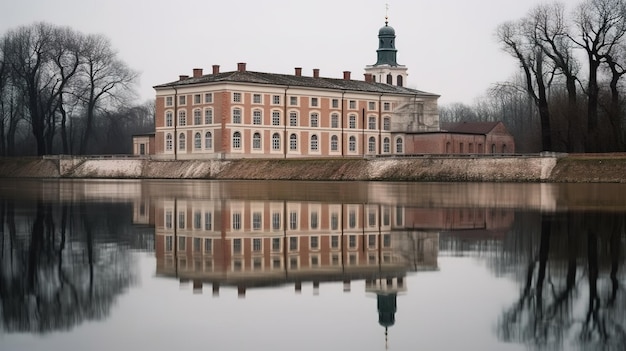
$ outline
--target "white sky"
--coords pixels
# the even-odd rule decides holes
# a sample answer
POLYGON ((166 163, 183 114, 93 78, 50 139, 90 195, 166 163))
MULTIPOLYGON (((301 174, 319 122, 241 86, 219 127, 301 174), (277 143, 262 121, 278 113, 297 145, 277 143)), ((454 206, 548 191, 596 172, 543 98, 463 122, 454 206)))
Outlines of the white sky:
MULTIPOLYGON (((0 33, 39 21, 68 26, 83 33, 101 33, 110 38, 121 59, 141 73, 138 91, 142 100, 154 98, 152 86, 176 80, 180 74, 192 75, 192 68, 203 68, 205 73, 210 73, 212 64, 220 64, 222 72, 235 70, 237 62, 246 62, 248 70, 265 72, 293 74, 295 67, 303 67, 303 75, 312 75, 312 68, 320 68, 320 76, 342 78, 342 71, 352 71, 352 79, 363 79, 364 66, 376 63, 377 36, 379 28, 384 25, 385 3, 389 4, 389 25, 395 28, 398 63, 407 66, 409 75, 407 86, 441 95, 440 104, 455 102, 473 103, 491 84, 508 79, 516 69, 516 62, 501 50, 494 36, 496 26, 504 21, 522 18, 534 5, 548 1, 542 0, 321 0, 312 1, 290 0, 242 0, 236 1, 200 0, 20 0, 3 2, 0 6, 0 33)), ((579 0, 562 0, 571 8, 579 0)))

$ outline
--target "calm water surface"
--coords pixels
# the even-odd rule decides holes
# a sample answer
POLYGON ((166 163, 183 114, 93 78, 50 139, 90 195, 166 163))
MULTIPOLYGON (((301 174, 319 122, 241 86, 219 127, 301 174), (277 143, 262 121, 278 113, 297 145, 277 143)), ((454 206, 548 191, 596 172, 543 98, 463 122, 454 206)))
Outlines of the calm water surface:
POLYGON ((0 350, 166 350, 187 349, 238 350, 261 349, 286 350, 576 350, 622 350, 626 342, 626 304, 624 264, 626 240, 626 184, 510 184, 333 182, 278 182, 1 180, 0 187, 0 350))

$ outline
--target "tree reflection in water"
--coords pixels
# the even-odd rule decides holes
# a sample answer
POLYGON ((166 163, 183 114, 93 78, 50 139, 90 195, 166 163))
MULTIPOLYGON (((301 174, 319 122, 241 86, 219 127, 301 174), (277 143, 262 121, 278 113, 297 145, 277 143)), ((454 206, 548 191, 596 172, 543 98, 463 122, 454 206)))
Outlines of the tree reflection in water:
POLYGON ((2 321, 0 327, 9 332, 29 332, 44 333, 57 330, 68 330, 86 320, 102 320, 108 315, 117 297, 133 284, 136 274, 129 247, 115 243, 120 239, 112 240, 111 235, 123 234, 118 226, 129 223, 120 219, 128 216, 129 208, 122 206, 87 204, 67 204, 45 203, 39 199, 34 203, 16 203, 12 200, 0 202, 0 293, 2 321))
POLYGON ((620 267, 624 262, 623 256, 626 234, 624 213, 598 212, 570 212, 553 214, 527 214, 515 216, 519 220, 530 220, 526 223, 539 223, 533 227, 517 225, 517 232, 512 233, 513 242, 505 242, 504 253, 497 262, 498 270, 514 269, 521 286, 520 295, 516 303, 503 312, 498 324, 499 336, 506 341, 522 342, 534 347, 549 349, 560 349, 564 347, 578 347, 585 349, 622 350, 626 341, 626 296, 623 285, 624 274, 620 267), (539 216, 535 221, 530 218, 539 216))

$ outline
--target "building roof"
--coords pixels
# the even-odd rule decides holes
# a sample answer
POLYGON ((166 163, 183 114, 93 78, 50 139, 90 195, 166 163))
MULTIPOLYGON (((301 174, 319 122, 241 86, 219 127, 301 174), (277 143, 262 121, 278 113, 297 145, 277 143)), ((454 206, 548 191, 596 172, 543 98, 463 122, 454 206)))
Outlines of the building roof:
POLYGON ((440 125, 441 130, 446 132, 466 134, 479 134, 484 135, 488 134, 496 128, 502 122, 441 122, 440 125))
POLYGON ((291 75, 240 70, 235 71, 204 75, 199 77, 194 77, 154 86, 153 89, 158 89, 227 82, 298 87, 363 92, 370 93, 412 95, 439 97, 440 95, 409 88, 380 83, 355 80, 291 75))

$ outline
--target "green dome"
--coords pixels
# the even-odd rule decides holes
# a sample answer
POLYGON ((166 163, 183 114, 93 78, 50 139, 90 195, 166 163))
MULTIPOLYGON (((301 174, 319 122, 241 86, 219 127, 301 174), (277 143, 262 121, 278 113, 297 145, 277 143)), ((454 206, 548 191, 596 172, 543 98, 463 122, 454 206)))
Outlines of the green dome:
POLYGON ((385 26, 380 28, 378 36, 395 36, 395 32, 394 28, 385 24, 385 26))

